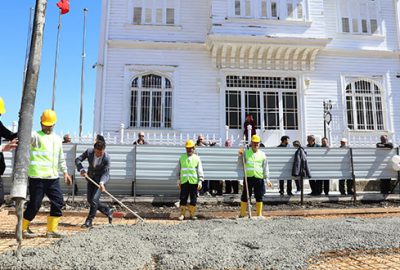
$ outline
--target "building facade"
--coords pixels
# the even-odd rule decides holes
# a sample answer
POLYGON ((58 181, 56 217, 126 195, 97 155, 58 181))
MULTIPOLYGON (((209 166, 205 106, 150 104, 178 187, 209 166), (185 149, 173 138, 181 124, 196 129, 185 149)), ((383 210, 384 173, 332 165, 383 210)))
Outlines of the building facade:
POLYGON ((313 134, 319 137, 328 136, 334 145, 339 143, 340 137, 347 137, 352 145, 373 145, 381 134, 386 134, 396 143, 400 128, 400 116, 397 112, 400 104, 399 19, 400 3, 396 0, 112 0, 103 0, 98 62, 94 125, 95 132, 108 133, 118 133, 121 123, 129 133, 143 130, 150 133, 192 133, 214 134, 225 139, 227 133, 235 138, 243 137, 243 124, 247 114, 252 114, 257 126, 257 132, 267 146, 277 146, 281 136, 286 135, 305 143, 307 135, 313 134))

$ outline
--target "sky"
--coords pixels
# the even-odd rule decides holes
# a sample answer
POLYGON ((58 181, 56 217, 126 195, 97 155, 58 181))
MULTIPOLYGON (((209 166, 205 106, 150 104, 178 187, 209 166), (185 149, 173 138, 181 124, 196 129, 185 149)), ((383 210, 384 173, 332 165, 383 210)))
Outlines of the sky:
MULTIPOLYGON (((58 119, 55 129, 56 133, 64 133, 79 134, 79 126, 81 83, 82 47, 83 33, 83 8, 87 8, 86 49, 84 97, 83 106, 83 134, 93 133, 94 96, 96 84, 96 69, 92 68, 92 64, 97 63, 101 9, 101 0, 70 0, 70 12, 62 16, 62 27, 60 35, 57 85, 56 89, 55 108, 58 119)), ((0 40, 0 78, 1 82, 0 95, 5 100, 6 114, 2 115, 1 120, 5 126, 11 126, 13 121, 18 121, 18 113, 20 109, 23 88, 22 84, 26 50, 30 9, 35 7, 36 0, 13 0, 4 2, 0 11, 0 25, 2 25, 2 36, 0 40)), ((40 130, 40 115, 46 109, 51 108, 55 56, 59 8, 55 5, 59 0, 47 0, 47 6, 43 42, 42 55, 33 121, 33 130, 40 130)))

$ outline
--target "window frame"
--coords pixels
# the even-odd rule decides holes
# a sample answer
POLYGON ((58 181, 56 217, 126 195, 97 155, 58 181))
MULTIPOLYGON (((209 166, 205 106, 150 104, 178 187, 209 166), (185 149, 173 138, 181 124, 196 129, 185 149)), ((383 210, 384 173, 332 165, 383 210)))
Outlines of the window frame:
POLYGON ((337 6, 337 15, 338 27, 337 32, 343 34, 365 36, 377 36, 382 35, 382 23, 379 15, 380 7, 380 0, 339 0, 337 6), (366 11, 365 18, 361 14, 361 8, 364 4, 366 6, 365 13, 366 11), (372 31, 373 24, 372 23, 373 19, 377 25, 375 31, 372 31), (344 19, 347 19, 347 27, 345 32, 344 25, 344 19), (371 10, 375 10, 375 14, 372 15, 371 10), (358 7, 356 10, 353 5, 357 5, 358 7), (367 31, 363 31, 364 26, 366 27, 367 31), (373 9, 372 4, 374 4, 374 8, 373 9), (354 29, 356 25, 357 30, 354 29))
POLYGON ((130 89, 129 93, 130 98, 129 115, 129 128, 161 129, 172 129, 173 123, 173 97, 174 87, 172 79, 168 75, 162 74, 155 72, 146 72, 148 73, 136 74, 130 82, 130 89), (154 87, 144 88, 143 85, 143 78, 150 75, 157 76, 161 77, 161 88, 154 87), (155 121, 153 116, 154 106, 153 101, 153 97, 159 92, 161 92, 161 102, 159 110, 160 110, 160 125, 158 126, 155 121), (150 93, 148 99, 150 104, 148 110, 148 125, 144 125, 142 117, 143 105, 142 101, 143 93, 148 93, 146 92, 150 93), (132 98, 135 91, 136 103, 135 107, 132 103, 132 98), (137 79, 137 87, 133 86, 133 82, 137 79), (166 88, 168 80, 170 88, 166 88), (166 115, 169 114, 169 122, 167 120, 166 115), (171 105, 167 109, 167 104, 171 105), (169 109, 169 113, 168 114, 166 110, 169 109), (169 102, 166 101, 169 97, 169 102))
POLYGON ((307 9, 307 0, 229 0, 230 8, 230 17, 235 18, 253 19, 273 21, 275 20, 280 21, 295 21, 302 22, 307 21, 306 11, 307 9), (245 2, 250 2, 251 11, 249 16, 245 13, 246 9, 245 2), (288 16, 288 5, 290 2, 292 4, 293 16, 291 17, 288 16), (276 3, 276 16, 272 16, 272 3, 276 3), (240 2, 240 14, 237 14, 236 4, 240 2), (301 11, 302 18, 299 17, 299 6, 301 6, 301 11), (265 11, 264 8, 264 3, 265 5, 265 11))
POLYGON ((129 9, 129 24, 136 26, 175 26, 179 25, 179 8, 180 10, 179 0, 130 0, 129 9), (168 10, 172 9, 174 14, 174 19, 173 23, 168 23, 168 10), (135 9, 141 8, 140 24, 135 16, 135 9), (150 9, 151 11, 151 20, 146 22, 146 12, 150 9), (159 12, 160 8, 162 11, 162 18, 160 23, 159 16, 159 12))
MULTIPOLYGON (((293 76, 285 78, 293 78, 295 81, 295 88, 263 87, 252 87, 230 86, 227 81, 229 76, 235 76, 237 75, 227 75, 225 78, 226 85, 224 90, 224 106, 225 116, 224 123, 232 129, 243 129, 243 123, 244 123, 246 114, 250 111, 253 115, 255 110, 259 115, 254 119, 259 118, 259 122, 256 123, 257 129, 268 130, 300 130, 300 122, 301 113, 299 107, 300 102, 299 87, 299 79, 293 76), (296 117, 295 121, 297 126, 294 128, 289 128, 286 126, 284 121, 285 113, 289 109, 283 107, 283 96, 287 93, 296 95, 296 109, 295 113, 296 117), (276 92, 278 104, 274 108, 274 113, 278 115, 278 120, 279 128, 269 128, 267 113, 269 113, 267 104, 266 95, 276 92), (252 93, 257 93, 259 97, 258 104, 259 102, 259 108, 252 108, 251 111, 246 106, 246 95, 251 92, 252 93), (228 107, 227 101, 229 92, 234 92, 239 93, 241 102, 237 108, 228 107), (238 124, 232 125, 227 117, 228 114, 232 112, 237 113, 239 107, 240 118, 238 124)), ((277 78, 273 76, 237 76, 242 78, 249 77, 277 78)))
POLYGON ((358 77, 356 78, 346 78, 343 89, 344 97, 344 102, 346 126, 350 132, 384 132, 387 128, 387 124, 385 120, 386 105, 384 95, 385 90, 383 84, 378 81, 363 77, 358 77), (356 91, 361 89, 355 87, 355 83, 370 83, 371 93, 357 93, 356 91), (367 107, 368 103, 368 99, 370 99, 371 110, 369 111, 372 116, 372 127, 368 127, 369 120, 367 107), (360 114, 362 118, 363 123, 359 123, 360 114), (357 106, 362 106, 361 114, 357 106), (360 129, 360 125, 364 125, 364 127, 360 129), (348 89, 352 92, 348 93, 348 89), (375 92, 379 90, 379 94, 375 92), (349 109, 349 104, 352 107, 349 109), (350 89, 348 88, 350 84, 350 89), (377 90, 374 88, 377 87, 377 90))

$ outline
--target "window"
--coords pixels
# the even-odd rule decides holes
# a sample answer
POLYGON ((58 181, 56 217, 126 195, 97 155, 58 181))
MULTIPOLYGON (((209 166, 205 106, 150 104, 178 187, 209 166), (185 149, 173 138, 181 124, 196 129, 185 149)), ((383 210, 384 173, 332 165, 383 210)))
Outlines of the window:
POLYGON ((233 9, 232 16, 239 17, 260 19, 295 20, 304 20, 303 13, 304 8, 303 5, 304 0, 235 0, 231 0, 233 9))
POLYGON ((289 77, 282 78, 278 77, 244 76, 227 76, 226 83, 228 89, 225 92, 226 118, 226 124, 232 129, 241 129, 246 114, 252 114, 258 128, 263 128, 273 130, 286 129, 284 130, 298 129, 298 120, 297 83, 295 78, 289 77))
POLYGON ((153 25, 175 25, 177 20, 176 17, 176 0, 133 0, 133 24, 138 25, 144 24, 153 25))
POLYGON ((339 0, 339 16, 340 28, 343 33, 364 34, 374 34, 379 33, 378 19, 377 12, 377 0, 339 0))
POLYGON ((351 130, 363 130, 367 131, 378 130, 384 130, 382 96, 382 92, 378 85, 372 81, 361 79, 352 82, 346 85, 346 104, 348 128, 351 130))
POLYGON ((131 95, 131 104, 130 127, 167 128, 172 128, 172 88, 170 80, 165 77, 153 74, 148 75, 136 77, 132 82, 131 95))

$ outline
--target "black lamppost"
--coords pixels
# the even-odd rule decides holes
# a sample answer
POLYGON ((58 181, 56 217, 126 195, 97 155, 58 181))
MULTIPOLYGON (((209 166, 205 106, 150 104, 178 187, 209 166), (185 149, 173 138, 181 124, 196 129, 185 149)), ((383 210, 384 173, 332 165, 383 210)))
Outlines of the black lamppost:
POLYGON ((324 113, 324 137, 328 136, 326 134, 327 125, 331 125, 330 124, 332 120, 332 116, 331 112, 332 108, 332 104, 331 100, 325 101, 324 99, 323 103, 324 113))

